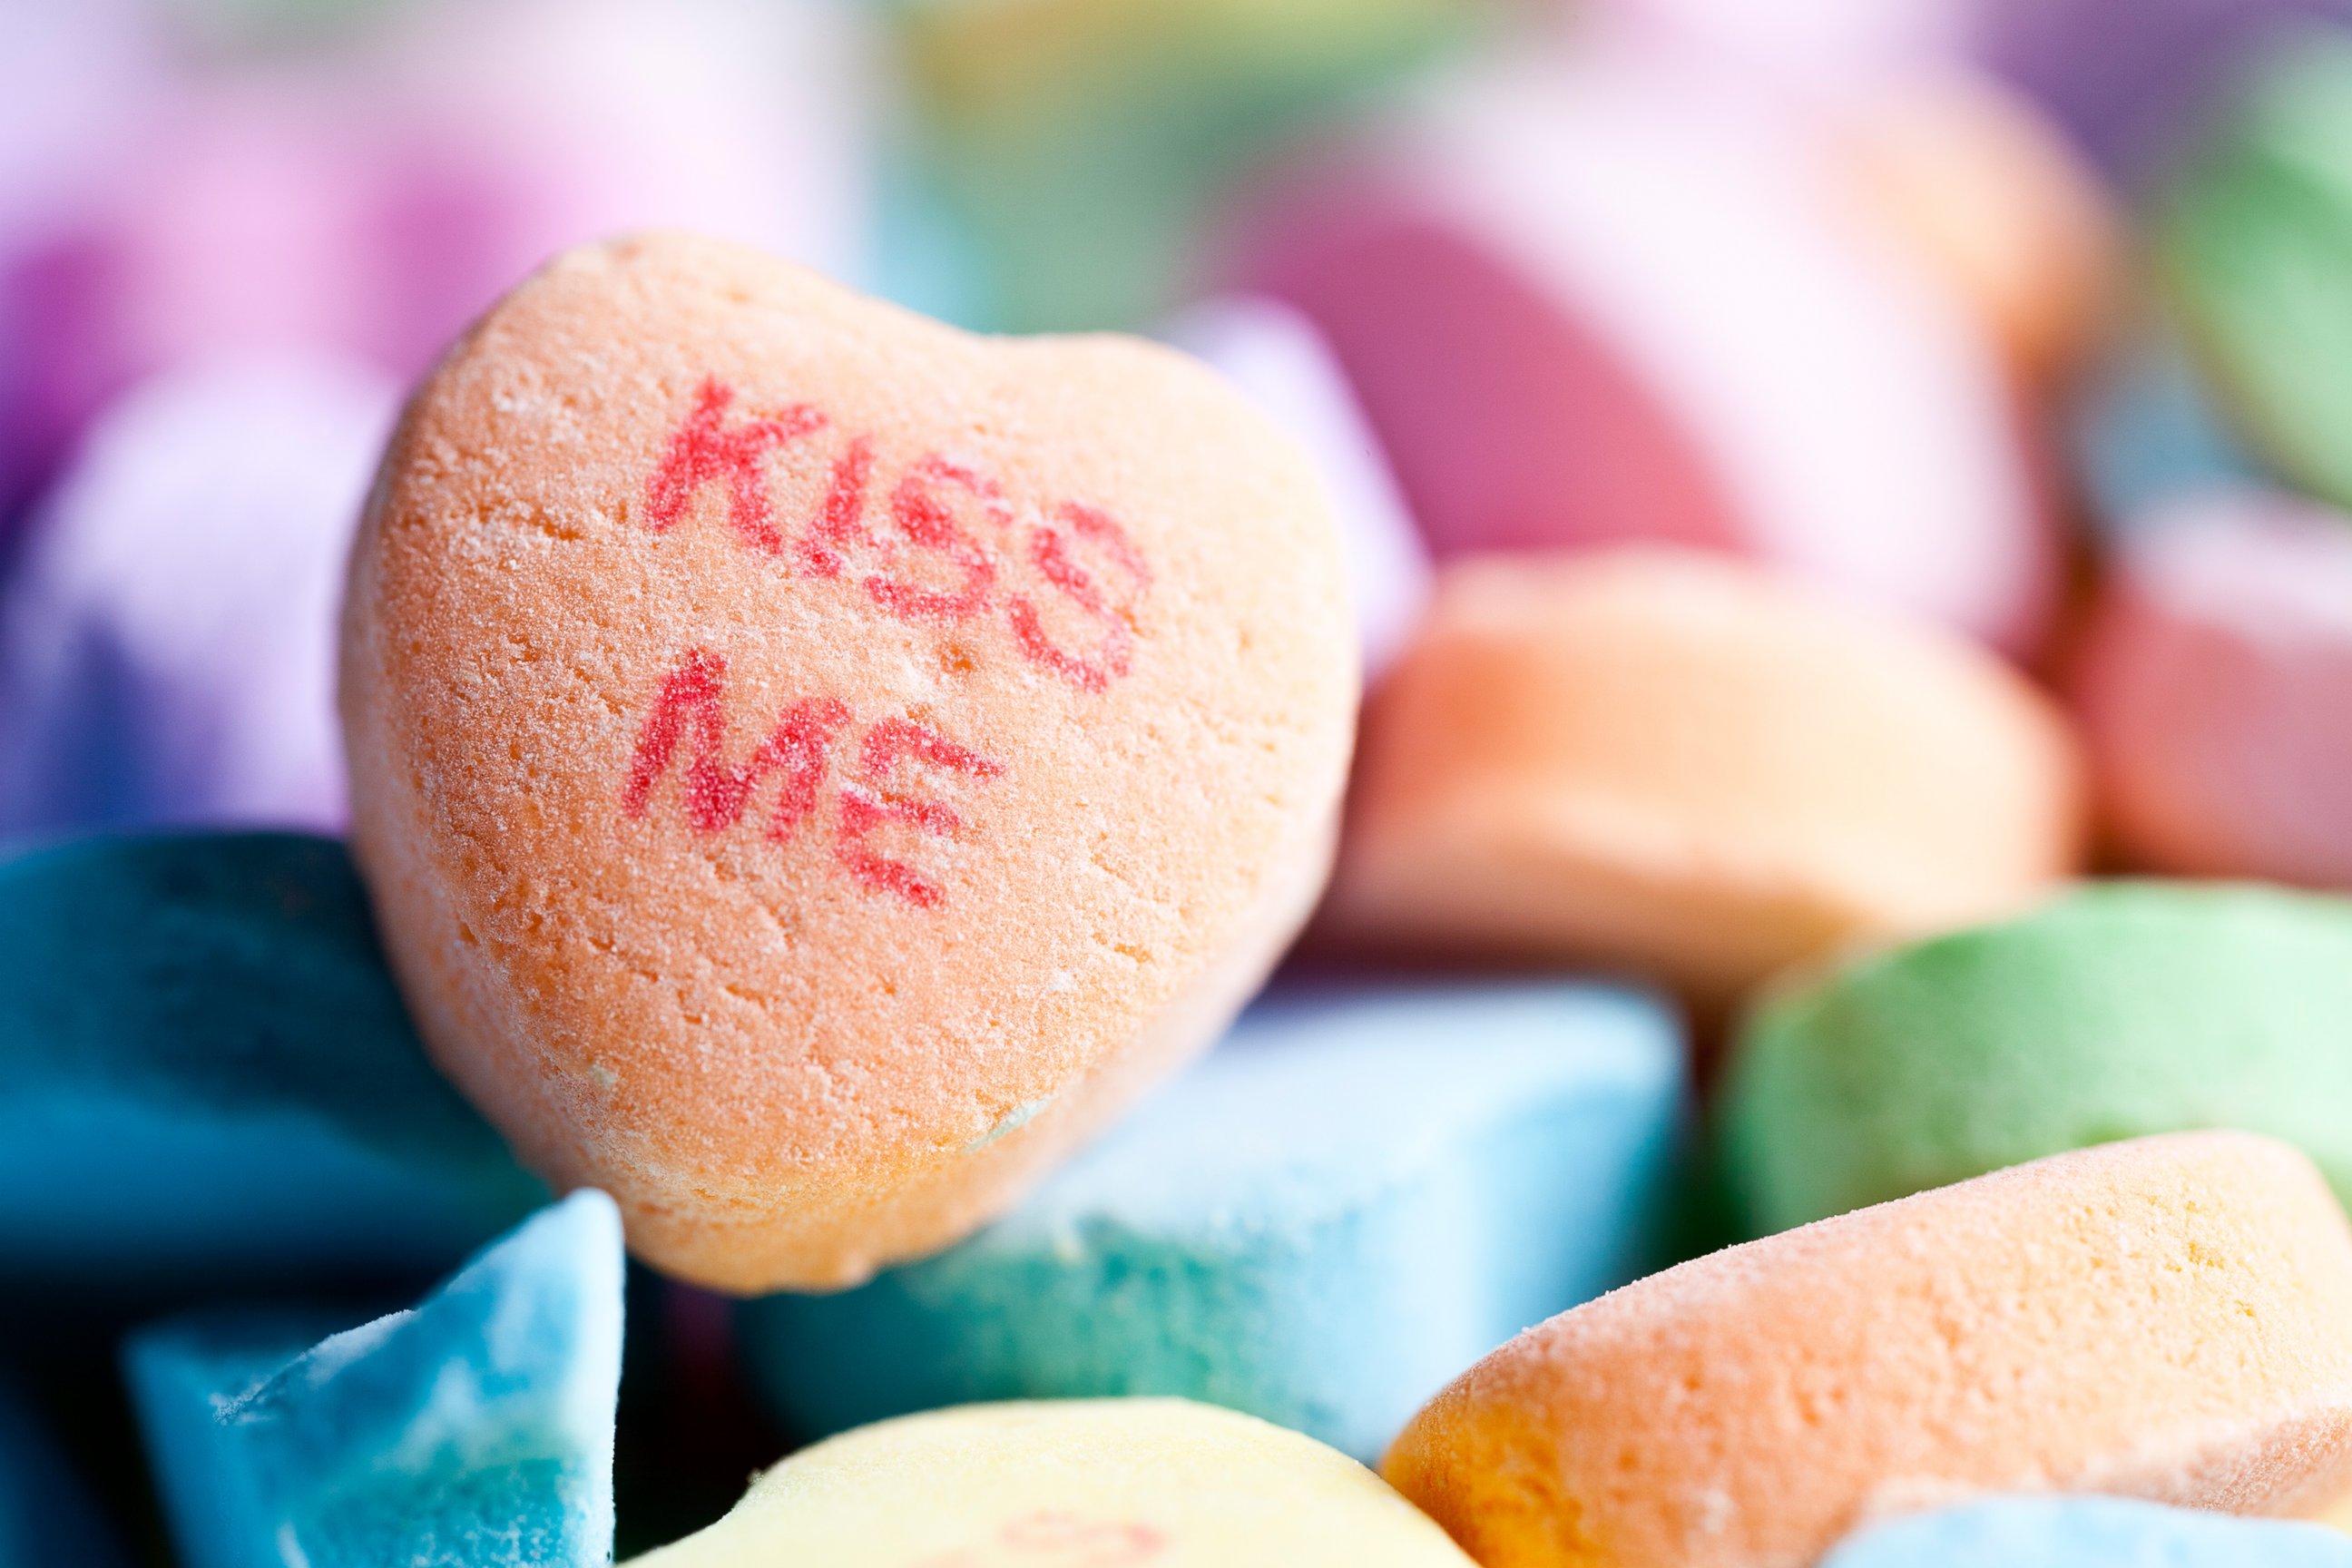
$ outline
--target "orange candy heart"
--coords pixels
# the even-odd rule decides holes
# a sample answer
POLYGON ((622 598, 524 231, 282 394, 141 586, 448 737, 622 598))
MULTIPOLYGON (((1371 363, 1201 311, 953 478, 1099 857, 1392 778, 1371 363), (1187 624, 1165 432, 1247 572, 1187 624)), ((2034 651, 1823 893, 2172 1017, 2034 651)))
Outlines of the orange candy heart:
POLYGON ((756 252, 662 236, 575 250, 518 289, 449 354, 406 413, 356 546, 344 632, 343 706, 353 781, 354 841, 395 964, 436 1058, 544 1173, 614 1194, 636 1250, 659 1267, 723 1289, 841 1285, 958 1239, 1220 1029, 1299 923, 1323 881, 1352 732, 1353 641, 1333 528, 1304 460, 1207 373, 1165 350, 1114 338, 986 342, 866 300, 756 252))

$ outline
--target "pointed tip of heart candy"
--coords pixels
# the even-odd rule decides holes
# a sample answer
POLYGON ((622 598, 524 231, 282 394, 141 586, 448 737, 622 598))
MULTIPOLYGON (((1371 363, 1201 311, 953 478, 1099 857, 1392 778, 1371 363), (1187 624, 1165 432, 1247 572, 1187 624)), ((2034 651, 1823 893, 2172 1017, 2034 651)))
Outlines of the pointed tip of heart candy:
POLYGON ((190 1568, 227 1568, 260 1561, 393 1562, 453 1550, 480 1568, 529 1564, 601 1568, 612 1554, 614 1423, 620 1368, 624 1258, 618 1211, 604 1194, 585 1190, 541 1212, 475 1258, 419 1305, 309 1342, 320 1324, 316 1315, 251 1311, 192 1315, 143 1331, 127 1344, 125 1364, 175 1540, 190 1568))

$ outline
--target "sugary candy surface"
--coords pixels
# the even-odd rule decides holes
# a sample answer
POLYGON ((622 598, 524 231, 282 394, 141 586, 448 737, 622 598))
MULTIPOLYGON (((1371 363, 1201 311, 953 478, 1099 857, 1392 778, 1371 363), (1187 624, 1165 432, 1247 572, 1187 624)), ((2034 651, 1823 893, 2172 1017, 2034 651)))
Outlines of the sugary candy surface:
POLYGON ((1841 603, 1784 578, 1709 552, 1645 549, 1461 560, 1445 565, 1423 633, 1368 705, 1345 841, 1327 915, 1333 933, 1382 951, 1499 956, 1643 973, 1713 1006, 1780 968, 1842 945, 1973 922, 2032 901, 2079 854, 2083 784, 2074 743, 2053 704, 2009 668, 1966 640, 1841 603))
POLYGON ((1282 996, 1257 1005, 1211 1056, 1143 1105, 1005 1218, 944 1256, 895 1270, 846 1295, 772 1297, 743 1308, 738 1324, 764 1391, 791 1430, 826 1432, 905 1411, 972 1400, 1174 1394, 1248 1411, 1369 1459, 1447 1376, 1524 1327, 1623 1282, 1654 1262, 1681 1108, 1683 1044, 1670 1015, 1640 994, 1574 985, 1456 984, 1282 996))
POLYGON ((1489 1568, 1576 1563, 1601 1568, 1758 1568, 1815 1560, 1871 1510, 2012 1489, 2022 1474, 2053 1489, 2101 1489, 2253 1513, 2310 1514, 2352 1488, 2352 1226, 2310 1163, 2286 1145, 2244 1133, 2200 1132, 2149 1138, 2053 1157, 1716 1253, 1643 1280, 1529 1331, 1466 1372, 1415 1416, 1383 1459, 1383 1473, 1489 1568))
POLYGON ((2352 1195, 2352 1133, 2338 1112, 2352 1087, 2352 901, 2265 889, 2147 881, 2092 884, 2012 921, 1850 961, 1779 990, 1752 1015, 1732 1058, 1717 1113, 1730 1182, 1756 1231, 1779 1230, 2095 1142, 2216 1125, 2260 1131, 2302 1148, 2341 1194, 2352 1195))
POLYGON ((830 1568, 1465 1568, 1469 1562, 1441 1531, 1360 1464, 1305 1436, 1236 1413, 1169 1398, 985 1405, 883 1422, 807 1448, 760 1477, 730 1514, 695 1536, 635 1561, 643 1568, 769 1568, 781 1563, 825 1563, 830 1568))
POLYGON ((429 1278, 544 1201, 544 1190, 426 1061, 380 953, 361 889, 340 845, 276 834, 93 839, 21 856, 0 869, 0 1277, 37 1302, 58 1293, 158 1299, 324 1280, 429 1278))
POLYGON ((1359 685, 1342 559, 1328 504, 1297 448, 1204 367, 1168 349, 1124 339, 981 340, 857 296, 754 250, 660 235, 572 251, 517 289, 441 365, 410 406, 354 555, 341 690, 354 784, 354 851, 435 1059, 546 1174, 613 1190, 640 1257, 697 1282, 740 1292, 850 1283, 974 1230, 1156 1079, 1213 1043, 1301 922, 1327 872, 1359 685))
POLYGON ((135 1334, 124 1352, 127 1374, 181 1562, 201 1568, 599 1568, 612 1558, 614 1427, 621 1355, 623 1258, 617 1212, 604 1194, 585 1190, 544 1211, 478 1257, 419 1305, 310 1343, 316 1325, 284 1314, 221 1312, 170 1321, 135 1334))

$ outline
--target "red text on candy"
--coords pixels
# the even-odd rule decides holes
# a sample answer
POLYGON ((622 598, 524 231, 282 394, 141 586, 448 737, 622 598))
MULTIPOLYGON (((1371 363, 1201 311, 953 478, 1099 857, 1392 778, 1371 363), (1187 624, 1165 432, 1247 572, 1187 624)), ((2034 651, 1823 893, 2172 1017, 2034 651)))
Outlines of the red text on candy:
POLYGON ((670 437, 646 489, 646 526, 663 532, 685 517, 706 485, 725 486, 730 528, 741 547, 780 560, 794 574, 814 579, 851 579, 878 610, 909 623, 956 624, 999 612, 1020 655, 1080 690, 1097 694, 1130 672, 1135 637, 1133 609, 1151 585, 1149 565, 1119 523, 1101 508, 1070 500, 1024 524, 995 479, 971 463, 933 451, 908 465, 888 486, 881 521, 868 519, 877 458, 873 437, 852 435, 832 459, 824 496, 789 541, 776 518, 766 473, 767 457, 829 426, 827 415, 803 404, 773 414, 731 416, 735 390, 714 378, 703 382, 693 407, 670 437), (1091 628, 1075 640, 1057 637, 1047 622, 1057 612, 1091 628), (908 569, 919 556, 929 563, 920 575, 908 569))
MULTIPOLYGON (((755 792, 772 774, 780 780, 764 836, 778 842, 790 841, 799 825, 817 813, 832 766, 833 742, 854 718, 847 705, 832 697, 806 698, 787 705, 745 762, 729 763, 729 728, 724 709, 724 659, 698 647, 688 651, 664 679, 634 749, 621 800, 625 817, 646 818, 655 786, 688 742, 682 794, 688 826, 703 836, 725 831, 741 823, 755 792)), ((871 842, 877 830, 896 823, 923 834, 946 837, 962 828, 962 819, 950 805, 904 792, 907 775, 924 770, 982 783, 1002 776, 1000 764, 911 720, 892 715, 870 725, 856 751, 854 775, 835 789, 835 863, 861 887, 927 910, 940 906, 943 891, 911 866, 881 854, 871 842)))
POLYGON ((1159 1530, 1140 1522, 1095 1520, 1059 1510, 1041 1510, 1010 1521, 1000 1529, 987 1544, 956 1550, 921 1559, 910 1568, 1009 1568, 1017 1563, 1032 1568, 1128 1568, 1157 1559, 1166 1548, 1167 1539, 1159 1530))

